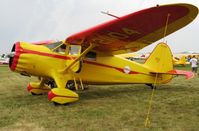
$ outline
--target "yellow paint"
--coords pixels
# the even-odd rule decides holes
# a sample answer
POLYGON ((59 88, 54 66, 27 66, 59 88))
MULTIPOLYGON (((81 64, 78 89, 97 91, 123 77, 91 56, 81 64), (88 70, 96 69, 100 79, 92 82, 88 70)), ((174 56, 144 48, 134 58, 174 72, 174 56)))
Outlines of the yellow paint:
POLYGON ((50 91, 53 92, 53 93, 58 95, 59 96, 55 96, 51 101, 61 104, 69 103, 77 101, 79 98, 78 94, 68 89, 64 89, 54 88, 50 91))
POLYGON ((48 86, 43 84, 41 86, 41 82, 30 82, 30 85, 29 83, 28 88, 30 88, 30 90, 29 91, 34 94, 38 95, 46 93, 51 90, 49 86, 48 88, 48 86))
POLYGON ((173 57, 173 64, 176 65, 183 65, 183 66, 187 64, 189 64, 189 62, 187 62, 186 57, 187 56, 183 56, 178 60, 177 58, 173 57))
MULTIPOLYGON (((52 79, 57 83, 57 88, 50 90, 57 95, 62 95, 77 96, 76 93, 65 88, 67 81, 72 80, 75 78, 80 78, 86 84, 114 84, 118 83, 122 84, 133 83, 140 83, 147 84, 154 83, 155 77, 155 73, 160 73, 157 79, 157 83, 165 83, 169 81, 172 77, 171 75, 163 74, 173 69, 172 62, 172 55, 169 48, 166 44, 162 43, 158 44, 151 55, 147 60, 145 64, 140 64, 133 61, 128 60, 119 56, 107 56, 96 54, 96 58, 94 60, 85 57, 83 61, 80 73, 76 73, 71 70, 66 72, 62 72, 63 69, 68 69, 66 68, 70 65, 66 65, 67 61, 71 61, 70 55, 60 54, 52 51, 43 45, 32 45, 21 41, 20 47, 25 51, 20 55, 16 70, 14 71, 21 73, 25 72, 30 75, 39 76, 45 79, 52 79), (67 59, 61 59, 58 57, 64 57, 67 59), (28 49, 31 52, 26 52, 28 49), (51 56, 56 54, 56 57, 51 56)), ((50 100, 61 104, 71 102, 79 99, 77 98, 73 98, 57 97, 50 100)), ((76 61, 79 62, 79 58, 77 55, 76 61)))

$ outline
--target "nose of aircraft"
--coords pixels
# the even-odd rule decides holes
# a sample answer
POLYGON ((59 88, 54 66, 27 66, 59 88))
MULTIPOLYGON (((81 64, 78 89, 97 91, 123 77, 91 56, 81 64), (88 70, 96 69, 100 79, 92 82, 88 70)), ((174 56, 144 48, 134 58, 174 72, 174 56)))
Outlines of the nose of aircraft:
POLYGON ((12 52, 7 55, 9 58, 9 66, 12 71, 14 71, 17 63, 16 49, 16 46, 20 44, 19 42, 16 42, 13 46, 11 51, 12 52))

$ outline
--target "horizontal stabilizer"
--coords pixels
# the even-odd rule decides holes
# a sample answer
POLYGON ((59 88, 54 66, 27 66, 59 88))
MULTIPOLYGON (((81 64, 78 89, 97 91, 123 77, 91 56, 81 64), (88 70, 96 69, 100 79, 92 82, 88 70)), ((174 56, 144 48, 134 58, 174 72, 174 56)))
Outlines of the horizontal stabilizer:
POLYGON ((194 77, 194 73, 190 71, 178 70, 172 70, 168 72, 168 74, 175 75, 184 75, 186 78, 187 79, 193 78, 194 77))

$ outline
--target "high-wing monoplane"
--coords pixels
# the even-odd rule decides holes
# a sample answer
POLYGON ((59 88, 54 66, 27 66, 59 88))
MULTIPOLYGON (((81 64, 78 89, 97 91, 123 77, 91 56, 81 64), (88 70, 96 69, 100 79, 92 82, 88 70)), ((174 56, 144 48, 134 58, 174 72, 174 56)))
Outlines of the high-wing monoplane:
POLYGON ((69 89, 69 84, 74 83, 77 90, 77 80, 81 85, 86 84, 124 84, 137 83, 150 85, 167 83, 171 80, 173 75, 183 75, 187 78, 193 77, 193 72, 176 70, 173 68, 172 55, 170 49, 166 43, 162 42, 157 45, 146 61, 142 64, 117 56, 119 54, 131 52, 135 52, 176 31, 185 26, 195 19, 198 13, 198 8, 189 4, 171 4, 169 5, 160 5, 146 9, 120 17, 115 18, 111 21, 101 24, 68 37, 63 41, 59 41, 55 42, 51 41, 38 42, 33 44, 21 41, 14 44, 9 62, 10 69, 23 75, 40 77, 38 82, 30 82, 27 87, 29 92, 33 94, 42 94, 48 91, 48 99, 53 102, 63 104, 76 101, 80 98, 76 92, 69 89))

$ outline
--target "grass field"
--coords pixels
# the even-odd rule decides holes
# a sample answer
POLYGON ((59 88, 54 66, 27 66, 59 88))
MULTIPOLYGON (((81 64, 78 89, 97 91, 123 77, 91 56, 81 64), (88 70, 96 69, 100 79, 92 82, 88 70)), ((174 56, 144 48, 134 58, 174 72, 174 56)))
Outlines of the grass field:
MULTIPOLYGON (((19 74, 10 72, 7 66, 0 66, 0 130, 20 130, 29 131, 34 130, 38 131, 43 130, 62 130, 66 131, 87 130, 91 131, 96 130, 104 131, 111 130, 154 130, 170 130, 185 131, 190 130, 190 131, 199 129, 199 85, 198 87, 199 80, 198 76, 189 80, 185 80, 184 77, 176 77, 169 84, 157 86, 155 93, 152 109, 150 117, 151 123, 149 128, 144 128, 144 123, 147 113, 149 99, 152 90, 146 86, 137 84, 131 85, 96 86, 98 85, 89 86, 89 89, 84 91, 78 91, 80 98, 78 102, 65 106, 55 106, 47 100, 47 95, 33 96, 26 91, 26 86, 30 80, 35 79, 21 76, 19 74)), ((185 69, 190 69, 187 67, 182 67, 185 69)))

